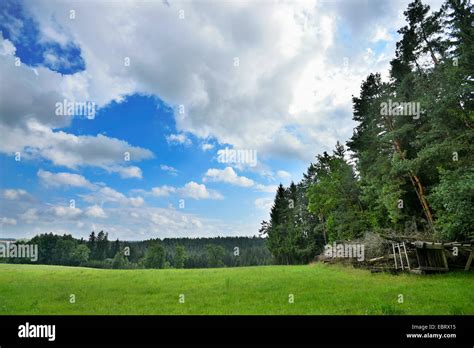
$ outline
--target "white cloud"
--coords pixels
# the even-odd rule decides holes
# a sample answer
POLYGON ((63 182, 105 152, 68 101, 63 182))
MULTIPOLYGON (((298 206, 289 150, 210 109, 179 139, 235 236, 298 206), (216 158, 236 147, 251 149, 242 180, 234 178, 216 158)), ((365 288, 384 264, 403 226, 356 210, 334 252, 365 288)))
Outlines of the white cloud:
POLYGON ((62 75, 41 66, 33 68, 25 64, 15 67, 14 52, 11 42, 4 39, 0 32, 0 61, 2 80, 8 81, 8 88, 2 88, 0 95, 0 131, 2 138, 0 145, 0 152, 12 155, 17 151, 21 153, 22 159, 37 158, 44 158, 56 165, 74 169, 83 166, 97 166, 109 172, 115 172, 125 178, 134 177, 138 178, 142 176, 140 168, 127 165, 124 160, 124 153, 129 151, 131 161, 139 161, 152 158, 153 154, 149 150, 133 146, 124 141, 99 134, 95 136, 79 136, 60 131, 52 130, 68 126, 72 118, 68 116, 58 116, 55 112, 55 104, 66 99, 73 101, 91 101, 88 80, 83 74, 62 75))
POLYGON ((392 41, 393 39, 391 35, 387 32, 387 28, 380 26, 378 26, 373 36, 370 41, 374 43, 380 41, 392 41))
POLYGON ((70 173, 63 172, 59 173, 54 173, 40 169, 37 173, 38 176, 44 185, 54 187, 66 186, 69 187, 81 187, 91 189, 95 189, 97 186, 89 181, 81 175, 70 173))
POLYGON ((187 183, 181 187, 176 187, 165 185, 159 187, 155 187, 149 192, 145 192, 146 194, 150 194, 156 197, 168 197, 171 193, 175 193, 183 197, 192 198, 198 200, 211 199, 216 199, 218 200, 223 199, 223 196, 218 192, 214 190, 210 190, 203 184, 199 184, 193 181, 187 183))
POLYGON ((282 179, 287 179, 291 178, 291 174, 289 172, 282 170, 278 170, 277 172, 277 176, 282 179))
POLYGON ((30 224, 38 220, 39 218, 38 214, 36 213, 39 211, 35 208, 31 208, 19 215, 19 218, 23 221, 29 224, 30 224))
POLYGON ((201 145, 201 149, 204 151, 207 151, 213 149, 214 147, 214 145, 209 143, 204 143, 201 145))
MULTIPOLYGON (((14 55, 16 51, 16 49, 12 42, 6 39, 3 39, 0 45, 0 55, 14 55)), ((0 38, 4 37, 3 36, 0 32, 0 38)))
POLYGON ((140 168, 136 166, 123 166, 117 165, 119 166, 105 166, 103 167, 106 171, 118 173, 122 178, 137 178, 141 179, 142 177, 142 172, 140 168))
POLYGON ((53 164, 73 169, 85 166, 96 166, 110 172, 117 172, 123 177, 141 177, 141 170, 136 167, 128 167, 124 165, 124 153, 129 151, 131 159, 137 161, 152 158, 153 154, 149 150, 133 146, 122 140, 107 137, 100 134, 96 136, 78 136, 60 131, 55 132, 49 128, 31 120, 27 125, 27 129, 17 128, 13 129, 0 124, 0 132, 3 136, 3 140, 0 145, 0 151, 11 155, 17 151, 22 151, 22 157, 31 158, 41 157, 50 160, 53 164))
POLYGON ((275 193, 277 189, 278 186, 276 185, 269 185, 257 184, 255 187, 256 190, 262 192, 271 193, 275 193))
POLYGON ((192 142, 191 141, 184 133, 179 133, 181 134, 171 134, 168 136, 166 136, 166 139, 169 144, 178 144, 191 145, 192 142))
POLYGON ((160 168, 161 170, 165 171, 174 176, 176 176, 178 172, 178 170, 171 166, 166 165, 162 164, 161 163, 160 168))
POLYGON ((138 207, 144 204, 144 200, 141 196, 127 198, 124 194, 109 187, 105 186, 94 192, 89 194, 84 194, 79 195, 85 201, 89 203, 93 203, 98 204, 102 206, 106 202, 114 203, 125 206, 129 205, 131 206, 138 207))
POLYGON ((85 213, 87 216, 95 218, 106 218, 107 216, 104 210, 98 205, 94 205, 87 208, 87 209, 85 213))
POLYGON ((139 197, 133 197, 129 198, 130 204, 135 207, 139 207, 143 205, 144 203, 144 199, 142 197, 138 196, 139 197))
POLYGON ((28 193, 25 190, 21 189, 6 189, 4 190, 3 191, 3 196, 5 199, 12 200, 16 200, 22 198, 28 197, 28 193))
POLYGON ((17 224, 17 220, 13 218, 1 217, 0 220, 0 225, 15 225, 17 224))
POLYGON ((271 198, 257 198, 254 203, 257 208, 269 212, 273 204, 273 199, 271 198))
POLYGON ((181 188, 177 190, 182 196, 192 198, 197 200, 206 199, 216 199, 218 200, 223 199, 223 196, 217 192, 212 190, 208 190, 204 184, 199 184, 193 181, 190 181, 181 188))
MULTIPOLYGON (((233 185, 244 187, 251 187, 260 192, 275 193, 277 188, 277 185, 266 185, 258 183, 244 176, 240 176, 236 173, 232 167, 226 167, 225 169, 221 170, 213 168, 208 169, 203 178, 203 182, 222 182, 227 183, 233 185)), ((283 172, 279 174, 284 175, 283 172)))
POLYGON ((3 39, 3 35, 0 32, 0 48, 3 47, 2 52, 0 55, 2 81, 8 81, 8 88, 2 85, 0 96, 0 124, 8 127, 15 128, 20 127, 24 128, 27 122, 33 119, 40 123, 49 127, 60 127, 68 125, 70 121, 70 117, 60 117, 55 114, 55 103, 63 99, 63 93, 61 89, 61 85, 62 79, 61 75, 41 66, 32 68, 23 63, 19 66, 15 66, 14 50, 10 41, 3 39), (22 90, 22 94, 17 92, 22 90))
POLYGON ((172 193, 176 192, 176 188, 175 188, 171 186, 164 185, 164 186, 152 188, 151 192, 153 196, 160 197, 169 196, 170 193, 172 193))
POLYGON ((209 169, 206 173, 203 179, 204 182, 210 181, 211 182, 223 182, 238 186, 246 187, 250 187, 254 185, 254 181, 246 177, 242 176, 238 176, 236 172, 234 171, 232 167, 226 167, 225 169, 221 170, 213 168, 209 169))
POLYGON ((53 206, 51 209, 55 216, 58 217, 62 218, 73 219, 77 218, 82 214, 82 210, 78 208, 74 207, 57 206, 53 206))

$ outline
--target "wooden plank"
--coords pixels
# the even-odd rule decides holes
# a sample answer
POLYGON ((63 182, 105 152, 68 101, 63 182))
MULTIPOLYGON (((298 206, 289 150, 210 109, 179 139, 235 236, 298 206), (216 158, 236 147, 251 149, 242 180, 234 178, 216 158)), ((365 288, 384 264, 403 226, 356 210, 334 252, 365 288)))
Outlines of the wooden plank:
POLYGON ((401 251, 400 244, 397 244, 399 256, 400 257, 401 269, 404 270, 403 258, 402 257, 401 251))
POLYGON ((419 268, 421 266, 419 257, 418 252, 418 250, 416 250, 416 254, 418 265, 419 268))
POLYGON ((421 270, 426 271, 447 271, 450 269, 439 267, 433 267, 423 266, 418 268, 421 270))
POLYGON ((470 255, 467 262, 464 270, 467 271, 469 271, 474 255, 474 251, 472 251, 471 250, 470 255))
POLYGON ((393 258, 393 255, 389 254, 391 255, 387 255, 379 257, 373 258, 368 260, 368 262, 374 262, 382 260, 387 260, 393 258))
POLYGON ((442 256, 443 262, 446 269, 449 269, 447 259, 446 254, 444 250, 444 249, 443 247, 442 256))
POLYGON ((396 254, 395 249, 395 245, 396 244, 392 243, 393 253, 394 255, 395 269, 398 269, 397 265, 396 254))
POLYGON ((408 267, 408 270, 410 270, 410 265, 409 260, 407 254, 405 243, 403 243, 404 250, 407 263, 408 267))
POLYGON ((425 244, 421 247, 418 248, 431 249, 442 250, 446 248, 443 245, 439 244, 440 245, 429 244, 423 243, 425 244))

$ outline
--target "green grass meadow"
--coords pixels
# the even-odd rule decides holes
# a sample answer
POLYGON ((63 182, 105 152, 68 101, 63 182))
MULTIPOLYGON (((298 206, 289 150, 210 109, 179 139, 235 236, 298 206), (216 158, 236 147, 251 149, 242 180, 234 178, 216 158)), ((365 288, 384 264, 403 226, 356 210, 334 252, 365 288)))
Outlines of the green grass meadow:
POLYGON ((456 272, 436 275, 388 274, 371 274, 368 270, 355 269, 339 266, 318 264, 299 266, 269 266, 209 269, 121 270, 111 270, 56 266, 0 264, 0 314, 53 315, 132 314, 136 315, 181 314, 230 314, 268 315, 303 314, 313 315, 324 314, 347 315, 396 314, 474 314, 474 277, 472 273, 456 272), (76 303, 70 303, 70 294, 75 294, 76 303), (398 303, 399 294, 403 294, 403 303, 398 303), (179 302, 180 294, 184 294, 184 303, 179 302), (290 303, 291 295, 295 303, 290 303))

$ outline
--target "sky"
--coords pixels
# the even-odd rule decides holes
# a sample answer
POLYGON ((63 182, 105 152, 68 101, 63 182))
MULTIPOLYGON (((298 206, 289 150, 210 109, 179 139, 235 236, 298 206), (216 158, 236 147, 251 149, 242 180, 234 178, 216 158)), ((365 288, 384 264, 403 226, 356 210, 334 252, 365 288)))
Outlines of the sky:
MULTIPOLYGON (((260 222, 268 218, 277 185, 299 181, 316 154, 332 150, 338 140, 343 143, 351 137, 354 126, 351 101, 368 74, 379 72, 386 78, 408 1, 391 0, 247 1, 18 1, 4 0, 0 13, 0 237, 29 238, 40 233, 70 234, 79 238, 101 230, 109 233, 109 239, 132 240, 178 237, 257 236, 260 222)), ((440 1, 426 2, 437 10, 440 1)))

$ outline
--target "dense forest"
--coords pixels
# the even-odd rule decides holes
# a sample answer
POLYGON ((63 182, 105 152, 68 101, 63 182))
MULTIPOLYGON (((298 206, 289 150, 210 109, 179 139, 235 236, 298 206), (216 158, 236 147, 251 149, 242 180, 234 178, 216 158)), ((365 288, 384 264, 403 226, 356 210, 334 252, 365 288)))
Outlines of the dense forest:
POLYGON ((276 261, 283 264, 306 263, 321 251, 325 243, 361 239, 367 231, 374 233, 387 232, 406 235, 420 235, 434 240, 451 241, 465 241, 473 238, 472 231, 474 224, 474 136, 473 127, 474 15, 469 1, 447 0, 437 12, 417 0, 409 4, 404 14, 408 24, 399 30, 400 38, 396 46, 395 58, 390 62, 390 81, 383 81, 379 73, 370 74, 362 83, 359 97, 353 97, 353 118, 358 124, 346 146, 339 143, 331 154, 324 152, 308 168, 301 182, 284 187, 280 185, 276 194, 269 221, 263 221, 260 231, 268 240, 268 246, 276 261))
MULTIPOLYGON (((83 239, 78 240, 69 235, 58 236, 51 233, 38 235, 28 241, 27 244, 37 244, 39 251, 38 260, 34 263, 54 265, 79 266, 102 268, 206 268, 265 265, 272 263, 272 256, 267 247, 264 239, 257 237, 227 237, 205 238, 166 238, 162 240, 157 239, 144 241, 109 241, 107 233, 101 231, 98 233, 92 232, 87 241, 83 239)), ((14 258, 1 258, 0 262, 13 263, 31 263, 30 259, 14 258)), ((20 241, 16 244, 26 243, 20 241)))

